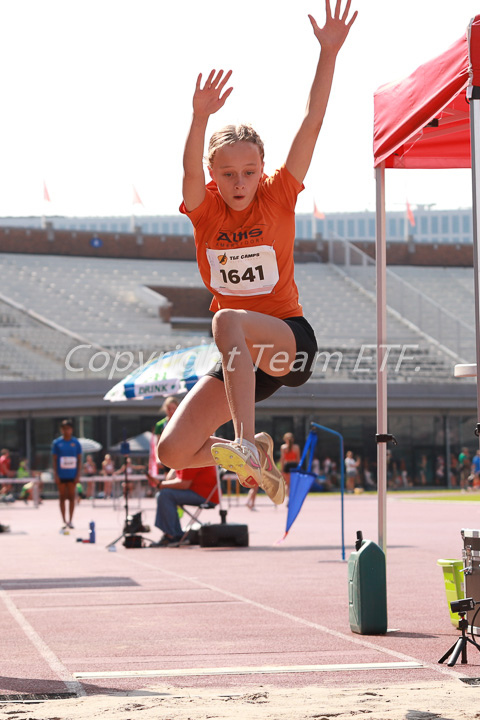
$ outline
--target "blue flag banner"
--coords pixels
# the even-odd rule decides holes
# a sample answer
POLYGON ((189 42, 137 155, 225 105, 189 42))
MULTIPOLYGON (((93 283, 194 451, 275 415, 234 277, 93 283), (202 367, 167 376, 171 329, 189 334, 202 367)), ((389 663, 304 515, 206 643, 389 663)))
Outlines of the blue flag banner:
POLYGON ((295 520, 312 485, 317 476, 312 471, 312 465, 317 439, 317 435, 315 431, 310 431, 298 466, 290 474, 290 488, 287 521, 285 533, 285 538, 288 533, 295 520), (307 459, 307 471, 302 470, 303 464, 307 459))

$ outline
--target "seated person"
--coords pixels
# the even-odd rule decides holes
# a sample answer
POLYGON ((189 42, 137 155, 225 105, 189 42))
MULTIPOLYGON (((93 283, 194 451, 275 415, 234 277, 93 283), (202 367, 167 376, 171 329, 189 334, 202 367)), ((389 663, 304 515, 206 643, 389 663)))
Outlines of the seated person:
POLYGON ((34 494, 35 482, 32 478, 38 478, 37 482, 38 484, 38 501, 40 505, 42 502, 42 498, 41 494, 43 487, 43 483, 41 480, 41 473, 38 471, 30 471, 27 458, 20 461, 20 462, 17 472, 17 478, 27 480, 21 489, 19 496, 27 505, 29 500, 35 500, 34 494))
MULTIPOLYGON (((20 500, 22 498, 27 505, 28 500, 32 499, 33 493, 33 482, 29 481, 24 484, 21 489, 19 496, 20 500)), ((17 479, 22 479, 30 477, 30 473, 28 467, 28 462, 26 459, 22 459, 19 464, 16 475, 17 479)))
POLYGON ((219 500, 217 485, 216 466, 210 466, 180 470, 170 470, 166 478, 158 483, 159 492, 157 496, 157 508, 155 524, 164 534, 157 546, 163 547, 179 541, 183 535, 177 509, 178 505, 191 505, 198 506, 205 502, 214 487, 215 490, 208 501, 218 505, 219 500))

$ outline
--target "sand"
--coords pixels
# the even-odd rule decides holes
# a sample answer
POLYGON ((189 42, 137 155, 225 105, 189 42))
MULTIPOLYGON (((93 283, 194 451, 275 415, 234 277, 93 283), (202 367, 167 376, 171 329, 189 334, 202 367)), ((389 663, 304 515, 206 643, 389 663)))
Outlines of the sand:
POLYGON ((204 690, 196 688, 183 691, 173 687, 150 684, 139 690, 121 694, 89 696, 64 700, 50 700, 39 703, 12 703, 0 705, 0 718, 18 718, 24 720, 90 720, 97 717, 106 720, 129 720, 135 718, 143 720, 239 720, 245 718, 249 720, 320 720, 334 718, 341 720, 365 715, 371 720, 429 720, 435 718, 446 720, 470 720, 480 717, 480 686, 470 686, 455 678, 435 683, 397 684, 389 686, 359 687, 331 689, 311 685, 300 689, 280 690, 265 683, 258 686, 257 690, 239 688, 234 692, 219 688, 204 690))

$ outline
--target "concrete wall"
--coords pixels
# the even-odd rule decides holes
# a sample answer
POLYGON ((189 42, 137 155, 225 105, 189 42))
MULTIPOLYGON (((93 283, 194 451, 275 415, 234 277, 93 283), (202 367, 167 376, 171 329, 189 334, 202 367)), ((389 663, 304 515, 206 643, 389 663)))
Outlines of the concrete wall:
MULTIPOLYGON (((0 227, 0 252, 95 257, 151 259, 195 260, 195 244, 192 236, 167 235, 144 235, 140 232, 132 233, 95 233, 91 231, 56 230, 50 226, 44 229, 32 229, 0 227), (93 247, 92 240, 95 236, 101 239, 101 247, 93 247)), ((399 242, 389 242, 387 246, 387 264, 392 265, 404 265, 473 267, 473 245, 430 244, 399 242)), ((295 245, 295 262, 327 262, 328 254, 328 243, 320 239, 314 240, 297 239, 295 245)), ((358 241, 353 243, 371 257, 375 257, 375 243, 370 241, 358 241)))
POLYGON ((194 240, 192 236, 154 235, 143 235, 139 233, 96 233, 89 231, 55 230, 50 227, 43 229, 0 228, 0 252, 9 253, 18 253, 113 258, 158 259, 172 259, 195 260, 194 240), (92 243, 92 238, 101 238, 102 247, 95 247, 92 243))
MULTIPOLYGON (((463 244, 454 245, 448 244, 438 244, 395 242, 389 242, 387 246, 387 265, 406 265, 452 267, 473 267, 473 245, 463 244)), ((358 241, 353 244, 371 257, 375 258, 375 243, 358 241)))

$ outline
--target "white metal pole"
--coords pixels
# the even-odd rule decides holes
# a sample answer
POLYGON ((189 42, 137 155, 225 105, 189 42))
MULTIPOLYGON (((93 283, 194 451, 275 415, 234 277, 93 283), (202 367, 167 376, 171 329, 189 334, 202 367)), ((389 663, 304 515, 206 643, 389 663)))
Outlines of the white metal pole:
POLYGON ((480 168, 480 87, 471 87, 468 92, 470 99, 471 162, 472 174, 472 203, 473 225, 473 253, 474 275, 475 309, 476 351, 477 375, 477 418, 476 433, 480 441, 480 280, 479 276, 480 268, 479 244, 480 230, 479 224, 480 194, 480 184, 477 175, 480 168))
POLYGON ((386 230, 385 207, 385 164, 383 163, 375 169, 376 183, 376 299, 377 321, 377 463, 378 519, 378 544, 386 554, 387 543, 386 532, 387 464, 386 460, 387 448, 385 437, 387 433, 387 369, 384 363, 387 336, 386 319, 386 230))

